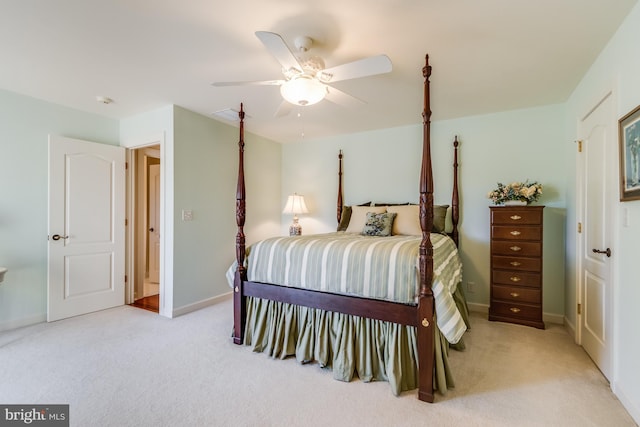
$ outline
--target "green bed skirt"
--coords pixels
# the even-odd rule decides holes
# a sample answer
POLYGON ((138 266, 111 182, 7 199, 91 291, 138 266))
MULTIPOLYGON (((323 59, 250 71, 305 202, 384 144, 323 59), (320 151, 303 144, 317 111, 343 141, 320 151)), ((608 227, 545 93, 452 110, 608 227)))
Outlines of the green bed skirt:
MULTIPOLYGON (((245 328, 245 345, 251 346, 254 351, 267 353, 271 357, 283 359, 294 355, 300 363, 316 362, 322 367, 331 368, 335 379, 349 382, 356 374, 363 382, 378 381, 388 381, 395 395, 418 387, 417 346, 415 327, 320 310, 256 298, 247 298, 247 320, 245 328)), ((462 339, 455 345, 450 345, 436 326, 435 331, 435 364, 434 389, 444 394, 448 388, 454 387, 453 375, 448 362, 449 347, 464 350, 464 343, 462 339)), ((465 322, 469 327, 467 304, 459 286, 454 296, 465 322)))

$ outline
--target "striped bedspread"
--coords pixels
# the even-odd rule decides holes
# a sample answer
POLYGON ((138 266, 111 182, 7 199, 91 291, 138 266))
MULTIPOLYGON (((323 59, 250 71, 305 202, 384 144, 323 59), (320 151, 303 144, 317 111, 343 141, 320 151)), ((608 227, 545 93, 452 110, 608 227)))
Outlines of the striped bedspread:
MULTIPOLYGON (((275 237, 258 242, 247 249, 247 280, 335 293, 359 296, 408 304, 416 304, 418 295, 418 265, 420 236, 404 236, 374 237, 341 232, 291 237, 275 237)), ((457 343, 467 329, 452 296, 461 280, 462 267, 456 246, 449 237, 439 234, 430 234, 434 250, 434 280, 432 288, 434 293, 437 323, 439 328, 450 343, 457 343)), ((226 273, 232 286, 235 264, 226 273)))

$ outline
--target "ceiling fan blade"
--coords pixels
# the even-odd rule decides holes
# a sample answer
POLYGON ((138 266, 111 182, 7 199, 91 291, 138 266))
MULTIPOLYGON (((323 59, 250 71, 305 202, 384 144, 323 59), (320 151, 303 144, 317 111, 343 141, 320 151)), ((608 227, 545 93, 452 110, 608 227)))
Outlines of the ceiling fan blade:
POLYGON ((277 60, 281 65, 284 71, 287 71, 292 69, 297 71, 297 73, 302 74, 303 70, 299 62, 284 41, 281 36, 275 33, 263 31, 258 31, 254 33, 260 39, 267 49, 277 60))
POLYGON ((220 87, 229 86, 237 86, 260 85, 274 85, 278 86, 284 83, 284 80, 270 80, 266 81, 248 81, 226 82, 215 82, 211 84, 214 86, 220 87))
POLYGON ((339 81, 363 77, 391 72, 392 70, 392 64, 389 58, 385 55, 379 55, 370 57, 341 65, 325 69, 319 72, 316 76, 324 83, 331 83, 339 81))
POLYGON ((351 108, 360 106, 367 103, 366 102, 346 93, 335 88, 327 85, 327 93, 324 99, 325 99, 331 102, 342 106, 351 108))
POLYGON ((285 100, 283 100, 276 111, 274 115, 275 118, 287 116, 293 109, 294 105, 285 100))

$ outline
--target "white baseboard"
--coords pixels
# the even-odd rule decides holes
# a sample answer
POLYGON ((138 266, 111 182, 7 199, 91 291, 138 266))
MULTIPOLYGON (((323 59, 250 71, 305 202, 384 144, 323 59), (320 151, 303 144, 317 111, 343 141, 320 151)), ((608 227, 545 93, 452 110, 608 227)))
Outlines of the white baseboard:
POLYGON ((624 391, 620 386, 618 382, 610 384, 613 392, 636 423, 636 424, 640 425, 640 408, 637 401, 636 403, 633 399, 629 398, 629 394, 624 391))
POLYGON ((565 327, 567 330, 570 336, 575 337, 576 335, 576 328, 575 326, 569 319, 565 317, 564 322, 565 327))
MULTIPOLYGON (((563 325, 565 323, 564 315, 561 315, 549 313, 543 313, 543 321, 545 322, 563 325)), ((467 304, 470 311, 473 312, 480 313, 488 315, 489 309, 489 305, 485 304, 468 302, 467 304)))
POLYGON ((47 317, 45 313, 39 315, 18 319, 13 319, 6 321, 0 323, 0 332, 14 329, 39 323, 45 322, 47 317))
POLYGON ((479 313, 486 314, 488 315, 489 309, 489 305, 485 304, 468 302, 467 305, 470 311, 479 313))
POLYGON ((564 325, 564 321, 565 319, 564 315, 555 314, 551 313, 543 313, 543 321, 546 323, 552 323, 562 325, 564 325))
POLYGON ((203 300, 197 302, 173 309, 172 313, 172 317, 176 317, 182 315, 204 308, 226 300, 233 296, 233 292, 229 292, 215 297, 213 297, 203 300))
MULTIPOLYGON (((180 307, 176 308, 172 311, 172 317, 175 317, 189 313, 226 300, 233 297, 233 292, 230 292, 180 307)), ((39 323, 46 322, 47 318, 46 313, 38 315, 19 319, 13 319, 6 321, 0 322, 0 332, 6 331, 39 323)))

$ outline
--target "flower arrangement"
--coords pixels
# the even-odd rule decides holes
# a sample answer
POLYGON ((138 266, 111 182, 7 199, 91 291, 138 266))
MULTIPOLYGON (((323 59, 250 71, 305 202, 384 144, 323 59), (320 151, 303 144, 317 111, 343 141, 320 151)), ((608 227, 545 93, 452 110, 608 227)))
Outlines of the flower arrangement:
POLYGON ((497 183, 498 187, 488 193, 487 197, 492 200, 494 204, 498 205, 508 201, 514 201, 514 200, 526 202, 528 204, 537 201, 542 194, 542 184, 535 182, 530 182, 527 180, 523 182, 516 182, 506 185, 502 183, 497 183))

